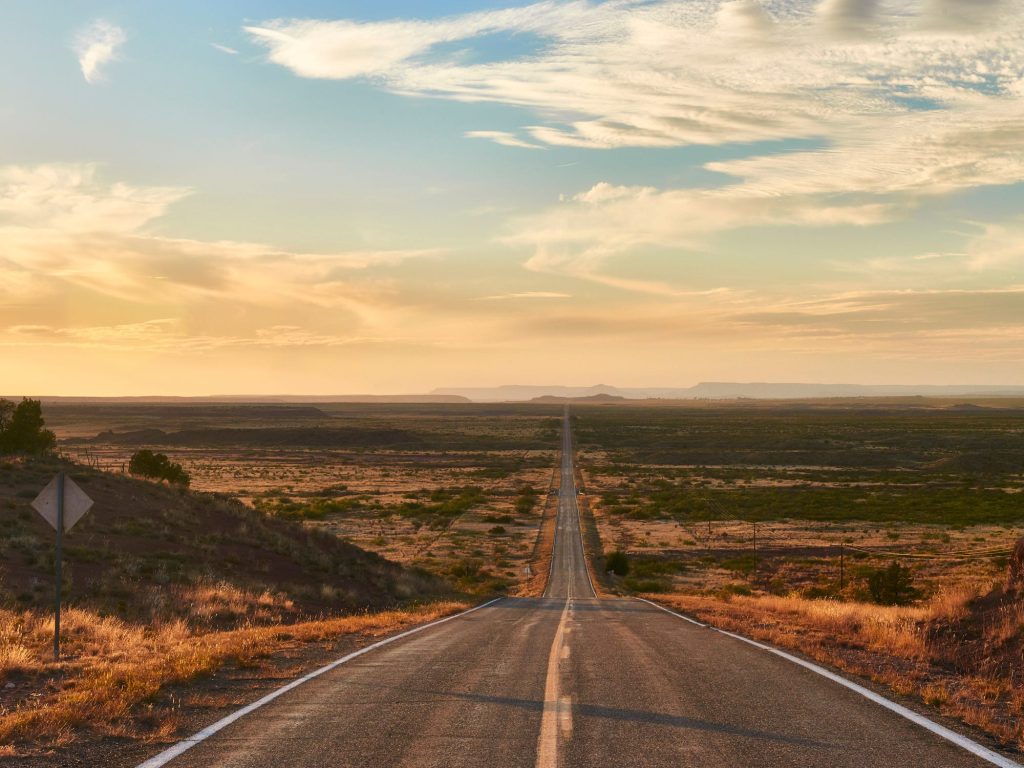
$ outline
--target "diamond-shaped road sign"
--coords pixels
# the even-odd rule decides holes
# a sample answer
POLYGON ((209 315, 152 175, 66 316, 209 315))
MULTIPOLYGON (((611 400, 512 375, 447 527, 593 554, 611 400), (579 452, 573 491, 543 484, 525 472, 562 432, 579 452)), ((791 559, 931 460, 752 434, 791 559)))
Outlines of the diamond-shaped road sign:
MULTIPOLYGON (((88 511, 94 503, 71 478, 64 476, 64 507, 63 511, 64 531, 69 531, 88 511)), ((32 507, 56 530, 58 513, 57 506, 59 477, 55 476, 47 486, 43 489, 32 503, 32 507)))

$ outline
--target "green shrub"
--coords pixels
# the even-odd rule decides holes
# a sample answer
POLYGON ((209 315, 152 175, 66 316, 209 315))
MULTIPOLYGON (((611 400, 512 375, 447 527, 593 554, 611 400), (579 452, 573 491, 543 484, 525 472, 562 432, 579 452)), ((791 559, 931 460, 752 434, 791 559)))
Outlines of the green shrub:
POLYGON ((356 497, 348 497, 336 499, 315 498, 307 502, 297 502, 284 497, 274 500, 258 500, 256 504, 257 509, 269 515, 281 518, 295 520, 322 520, 334 515, 340 515, 364 506, 363 499, 356 497))
POLYGON ((536 506, 538 494, 536 490, 531 487, 524 487, 521 491, 519 496, 516 501, 515 506, 516 513, 520 515, 527 515, 531 513, 536 506))
POLYGON ((725 599, 735 596, 750 596, 754 593, 748 585, 739 583, 727 583, 720 588, 717 592, 718 596, 725 599))
POLYGON ((622 584, 628 589, 633 592, 644 593, 655 593, 668 591, 668 583, 660 579, 628 577, 623 580, 622 584))
POLYGON ((171 462, 165 454, 153 452, 147 449, 143 449, 134 453, 129 462, 128 469, 131 474, 153 479, 164 480, 169 483, 186 486, 190 485, 190 476, 184 469, 181 464, 171 462))
POLYGON ((800 594, 804 599, 815 600, 836 599, 836 592, 832 587, 817 585, 813 585, 805 588, 800 594))
POLYGON ((453 519, 462 515, 484 501, 485 495, 482 489, 476 486, 468 486, 463 488, 449 489, 440 488, 431 492, 429 498, 431 503, 416 501, 406 501, 399 505, 395 510, 399 515, 426 523, 435 528, 445 527, 453 519))
POLYGON ((720 562, 720 566, 727 570, 746 575, 750 574, 755 570, 757 563, 756 558, 751 554, 745 554, 736 557, 724 559, 720 562))
POLYGON ((628 575, 630 571, 630 565, 628 556, 624 551, 618 550, 605 554, 605 570, 613 573, 621 577, 628 575))
POLYGON ((874 571, 868 575, 868 589, 872 599, 876 603, 886 605, 904 605, 911 602, 921 594, 914 586, 910 569, 900 565, 898 561, 893 561, 887 568, 874 571))
POLYGON ((24 398, 17 406, 11 401, 0 398, 0 453, 27 453, 38 454, 47 452, 54 447, 56 440, 54 433, 45 428, 40 401, 24 398))

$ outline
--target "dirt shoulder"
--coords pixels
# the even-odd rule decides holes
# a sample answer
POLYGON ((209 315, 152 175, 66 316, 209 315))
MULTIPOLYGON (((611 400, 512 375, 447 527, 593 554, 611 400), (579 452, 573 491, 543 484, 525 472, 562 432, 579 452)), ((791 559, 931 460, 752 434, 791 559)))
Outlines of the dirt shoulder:
POLYGON ((998 587, 987 595, 951 594, 922 607, 891 607, 791 597, 733 597, 729 599, 701 596, 650 594, 645 597, 714 626, 800 653, 823 664, 870 681, 936 715, 949 718, 979 730, 1019 760, 1024 743, 1024 690, 1019 629, 1024 623, 1024 606, 1013 596, 1008 597, 998 587))
POLYGON ((353 650, 393 634, 469 608, 468 603, 444 602, 414 608, 274 627, 252 628, 187 637, 155 656, 150 648, 146 654, 109 661, 81 675, 75 684, 35 698, 10 711, 0 712, 0 727, 5 733, 1 757, 26 768, 96 766, 131 767, 266 693, 353 650))

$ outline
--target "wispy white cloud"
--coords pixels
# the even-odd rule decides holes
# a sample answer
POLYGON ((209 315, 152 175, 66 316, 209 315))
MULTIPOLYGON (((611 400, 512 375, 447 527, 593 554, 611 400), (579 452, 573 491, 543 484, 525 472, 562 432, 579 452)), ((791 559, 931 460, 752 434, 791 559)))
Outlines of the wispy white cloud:
MULTIPOLYGON (((428 21, 404 20, 359 23, 347 20, 317 20, 279 19, 243 28, 256 42, 268 48, 269 59, 304 77, 331 79, 346 79, 363 76, 384 76, 428 53, 439 44, 465 40, 496 32, 528 32, 547 35, 570 29, 593 12, 594 6, 582 0, 567 2, 545 1, 530 5, 493 11, 477 12, 428 21)), ((607 6, 619 8, 635 4, 636 0, 612 0, 607 6)))
POLYGON ((986 0, 920 0, 882 7, 874 0, 727 0, 698 0, 684 4, 673 2, 544 3, 429 21, 352 22, 348 21, 280 20, 247 30, 270 49, 270 59, 306 77, 346 78, 371 75, 395 91, 470 101, 493 101, 535 108, 548 122, 529 129, 540 142, 600 147, 710 144, 803 136, 827 136, 849 116, 904 114, 907 96, 941 100, 977 82, 978 61, 997 61, 985 84, 987 94, 996 95, 1020 79, 1024 54, 1019 49, 1024 9, 986 0), (548 43, 541 52, 483 64, 429 54, 438 43, 481 36, 496 31, 535 33, 548 43), (966 35, 923 32, 933 18, 962 15, 972 8, 990 11, 963 22, 966 35), (832 32, 873 31, 870 40, 842 40, 821 32, 822 23, 832 32), (748 65, 756 52, 758 67, 748 65))
POLYGON ((775 21, 758 0, 725 0, 719 7, 716 18, 718 31, 725 37, 756 43, 764 41, 774 33, 775 21))
POLYGON ((178 187, 138 187, 121 183, 105 184, 97 179, 97 166, 93 163, 49 164, 33 166, 0 166, 0 220, 15 224, 70 232, 74 231, 133 232, 164 214, 169 206, 190 194, 190 190, 178 187))
POLYGON ((809 195, 763 195, 740 185, 713 190, 695 189, 661 190, 649 187, 630 187, 600 183, 546 211, 514 222, 514 232, 504 239, 510 244, 532 246, 535 252, 525 264, 532 271, 566 274, 624 289, 663 295, 690 295, 691 291, 657 282, 609 276, 603 268, 608 260, 619 254, 644 247, 690 249, 699 247, 709 235, 722 230, 765 225, 865 226, 887 221, 895 214, 891 205, 875 202, 831 206, 809 195))
POLYGON ((542 291, 527 291, 484 296, 477 300, 499 300, 522 299, 560 299, 571 298, 570 294, 560 292, 542 291))
POLYGON ((118 50, 126 40, 125 31, 120 27, 104 20, 97 20, 79 32, 76 37, 73 48, 78 58, 80 67, 85 80, 91 84, 97 82, 102 76, 102 70, 107 63, 116 59, 118 50))
POLYGON ((217 50, 230 55, 238 55, 239 51, 236 49, 229 46, 213 42, 214 43, 210 43, 211 47, 217 50))
POLYGON ((1004 269, 1018 270, 1024 266, 1024 218, 1018 218, 1004 223, 983 225, 981 233, 969 241, 965 255, 967 266, 970 270, 981 271, 1004 269))
POLYGON ((858 37, 866 34, 878 23, 879 0, 822 0, 817 9, 817 15, 826 33, 836 35, 840 37, 858 37))
POLYGON ((934 197, 981 186, 1024 182, 1024 5, 992 0, 695 0, 685 3, 655 2, 544 3, 428 21, 375 22, 278 20, 248 30, 268 47, 270 59, 303 76, 345 78, 365 76, 398 93, 475 102, 495 102, 532 109, 541 120, 518 131, 475 131, 465 134, 515 147, 555 146, 600 149, 777 142, 742 158, 708 163, 706 169, 725 176, 724 185, 701 189, 656 189, 599 184, 537 215, 515 222, 508 242, 535 247, 529 269, 563 272, 645 292, 674 293, 677 288, 650 281, 608 277, 601 265, 615 254, 648 245, 692 249, 717 232, 753 225, 871 225, 895 219, 934 197), (545 41, 539 51, 482 64, 433 52, 438 43, 477 37, 496 31, 531 32, 545 41), (794 139, 818 148, 792 151, 794 139))
POLYGON ((59 327, 43 325, 18 325, 0 328, 0 347, 62 347, 82 349, 122 351, 136 349, 149 352, 184 353, 203 353, 234 349, 333 348, 410 341, 399 337, 365 336, 323 333, 292 325, 278 325, 257 329, 246 335, 193 333, 179 318, 160 318, 138 322, 117 324, 59 327))
MULTIPOLYGON (((80 316, 109 315, 118 307, 129 316, 157 308, 175 308, 190 315, 208 318, 212 327, 220 329, 225 301, 231 305, 234 329, 244 328, 251 332, 270 315, 316 317, 321 323, 344 318, 351 330, 344 338, 367 336, 378 332, 390 337, 394 319, 404 310, 387 270, 411 259, 436 258, 439 250, 369 250, 306 254, 258 243, 171 238, 150 233, 147 225, 163 216, 172 204, 190 193, 186 188, 138 187, 103 181, 95 164, 0 168, 0 239, 5 244, 0 259, 0 322, 5 311, 25 302, 33 307, 32 313, 45 314, 47 308, 77 302, 80 316)), ((84 340, 81 334, 65 334, 65 340, 84 340)))
POLYGON ((469 138, 474 138, 487 139, 504 146, 528 149, 545 149, 541 145, 521 139, 515 134, 510 132, 489 130, 475 130, 466 132, 465 136, 469 138))
POLYGON ((923 20, 927 26, 955 32, 980 28, 992 23, 1007 3, 1002 0, 925 0, 925 9, 923 20))
POLYGON ((1003 356, 1012 354, 1013 345, 1006 342, 1024 334, 1024 285, 997 289, 963 289, 848 292, 829 296, 798 299, 735 314, 730 321, 769 333, 780 332, 780 339, 790 335, 809 351, 814 350, 808 341, 817 337, 834 345, 844 339, 884 349, 909 351, 919 344, 914 354, 936 353, 973 359, 995 353, 1003 356), (972 344, 979 345, 975 351, 967 348, 972 344))

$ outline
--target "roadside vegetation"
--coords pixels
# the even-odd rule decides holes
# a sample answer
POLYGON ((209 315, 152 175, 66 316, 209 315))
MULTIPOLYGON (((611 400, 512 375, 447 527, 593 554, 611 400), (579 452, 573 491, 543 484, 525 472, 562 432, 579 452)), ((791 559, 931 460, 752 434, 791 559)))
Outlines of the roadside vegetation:
POLYGON ((181 464, 170 461, 166 454, 156 453, 147 449, 143 449, 134 453, 129 461, 128 468, 129 473, 146 478, 159 480, 178 485, 188 486, 190 482, 190 477, 181 464))
MULTIPOLYGON (((444 601, 387 611, 263 626, 247 626, 221 631, 198 630, 185 617, 149 626, 130 622, 75 607, 64 614, 64 660, 52 661, 52 618, 38 612, 0 609, 0 684, 14 684, 0 695, 0 757, 46 753, 48 749, 86 737, 111 736, 163 741, 176 738, 179 722, 174 703, 160 695, 169 685, 190 683, 210 675, 227 665, 244 668, 258 667, 274 654, 309 643, 332 643, 349 636, 353 645, 468 608, 464 602, 444 601)), ((224 599, 211 594, 209 602, 196 603, 197 610, 218 611, 224 599)))
POLYGON ((56 438, 54 432, 45 428, 40 401, 25 398, 18 404, 0 397, 0 454, 44 454, 54 447, 56 438))
POLYGON ((1024 750, 1024 587, 1007 574, 1011 550, 1024 533, 1024 409, 931 404, 921 399, 874 408, 833 404, 696 404, 691 407, 578 408, 575 419, 582 482, 602 542, 590 552, 604 552, 605 583, 620 593, 645 595, 712 624, 804 653, 824 663, 877 681, 1024 750))
POLYGON ((384 632, 434 617, 463 605, 455 589, 434 575, 393 563, 323 532, 253 510, 234 500, 95 470, 51 457, 19 457, 0 461, 0 744, 1 754, 26 754, 103 735, 166 737, 176 728, 173 709, 154 705, 165 686, 209 674, 224 664, 246 665, 291 643, 330 639, 350 633, 384 632), (95 506, 65 538, 62 592, 65 605, 61 661, 52 660, 54 538, 52 529, 28 506, 38 491, 61 468, 95 500, 95 506))
POLYGON ((549 481, 559 437, 560 408, 529 405, 340 404, 294 405, 250 404, 61 404, 47 407, 62 451, 90 466, 120 473, 130 469, 132 454, 145 450, 165 457, 189 476, 192 489, 228 495, 274 519, 300 522, 408 566, 422 569, 476 594, 515 589, 534 574, 528 568, 542 514, 540 498, 549 481))
POLYGON ((1024 750, 1024 594, 1001 581, 986 590, 961 587, 941 591, 928 600, 912 606, 884 606, 866 603, 784 596, 651 594, 652 598, 716 626, 806 654, 816 660, 888 686, 899 695, 907 695, 993 735, 1003 743, 1024 750))
POLYGON ((443 407, 164 406, 57 406, 53 422, 61 454, 77 457, 80 463, 24 450, 0 460, 0 756, 34 755, 45 763, 47 750, 76 750, 112 736, 170 741, 181 729, 180 702, 215 672, 241 675, 307 648, 347 647, 469 606, 469 596, 532 589, 549 559, 555 497, 550 496, 558 423, 544 408, 460 408, 459 420, 443 407), (61 468, 97 502, 65 540, 63 654, 59 663, 52 660, 53 533, 28 505, 41 487, 61 468))

